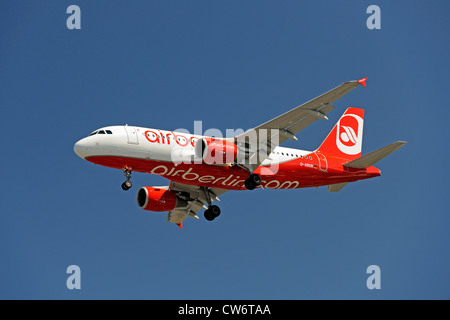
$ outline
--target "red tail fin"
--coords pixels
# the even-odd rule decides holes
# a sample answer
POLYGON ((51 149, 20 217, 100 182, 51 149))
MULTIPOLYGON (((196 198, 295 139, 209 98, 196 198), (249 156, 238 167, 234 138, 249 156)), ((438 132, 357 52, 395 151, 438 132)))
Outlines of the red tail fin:
POLYGON ((360 157, 361 155, 363 134, 364 114, 364 109, 352 108, 352 107, 347 109, 340 119, 318 149, 318 152, 329 154, 345 159, 352 160, 360 157))

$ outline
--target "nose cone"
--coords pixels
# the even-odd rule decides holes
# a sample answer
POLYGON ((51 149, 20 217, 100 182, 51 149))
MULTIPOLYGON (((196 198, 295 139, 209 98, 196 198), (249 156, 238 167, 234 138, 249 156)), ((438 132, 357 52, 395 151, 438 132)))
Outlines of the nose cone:
POLYGON ((87 155, 88 149, 88 144, 86 140, 86 138, 85 138, 76 142, 74 146, 74 152, 81 158, 85 159, 87 155))

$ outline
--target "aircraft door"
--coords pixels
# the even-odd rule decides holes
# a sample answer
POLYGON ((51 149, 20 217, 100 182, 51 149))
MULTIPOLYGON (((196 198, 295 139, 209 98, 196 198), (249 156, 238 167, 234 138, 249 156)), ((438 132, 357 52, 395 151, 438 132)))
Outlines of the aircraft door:
POLYGON ((325 172, 327 172, 328 166, 327 160, 324 154, 323 154, 319 152, 315 154, 318 156, 319 165, 319 170, 325 172))
POLYGON ((127 140, 129 144, 138 144, 138 135, 135 127, 125 126, 125 128, 127 135, 127 140))

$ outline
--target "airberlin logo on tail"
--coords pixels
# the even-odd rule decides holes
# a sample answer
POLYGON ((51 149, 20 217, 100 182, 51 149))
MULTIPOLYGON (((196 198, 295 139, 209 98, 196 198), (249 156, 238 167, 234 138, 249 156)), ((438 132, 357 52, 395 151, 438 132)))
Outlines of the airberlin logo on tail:
POLYGON ((345 134, 344 132, 342 132, 340 137, 343 142, 346 143, 350 140, 353 145, 357 143, 357 137, 355 132, 352 127, 348 126, 343 126, 341 127, 345 130, 345 134))
POLYGON ((355 155, 361 153, 363 130, 363 119, 357 115, 353 114, 345 114, 340 120, 337 126, 336 143, 337 146, 340 151, 348 155, 355 155))

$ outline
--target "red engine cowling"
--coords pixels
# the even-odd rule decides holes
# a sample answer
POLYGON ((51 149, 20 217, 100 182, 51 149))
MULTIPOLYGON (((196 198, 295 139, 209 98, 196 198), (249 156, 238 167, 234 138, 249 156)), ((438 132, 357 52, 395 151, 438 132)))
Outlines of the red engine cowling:
POLYGON ((204 163, 211 164, 221 165, 234 163, 237 158, 238 150, 236 144, 233 142, 225 140, 212 138, 202 138, 197 141, 195 145, 195 157, 203 159, 204 163))
POLYGON ((176 206, 178 200, 176 194, 169 190, 164 189, 160 188, 148 187, 143 187, 138 190, 137 196, 137 200, 138 204, 142 209, 150 211, 168 211, 173 210, 176 206))

